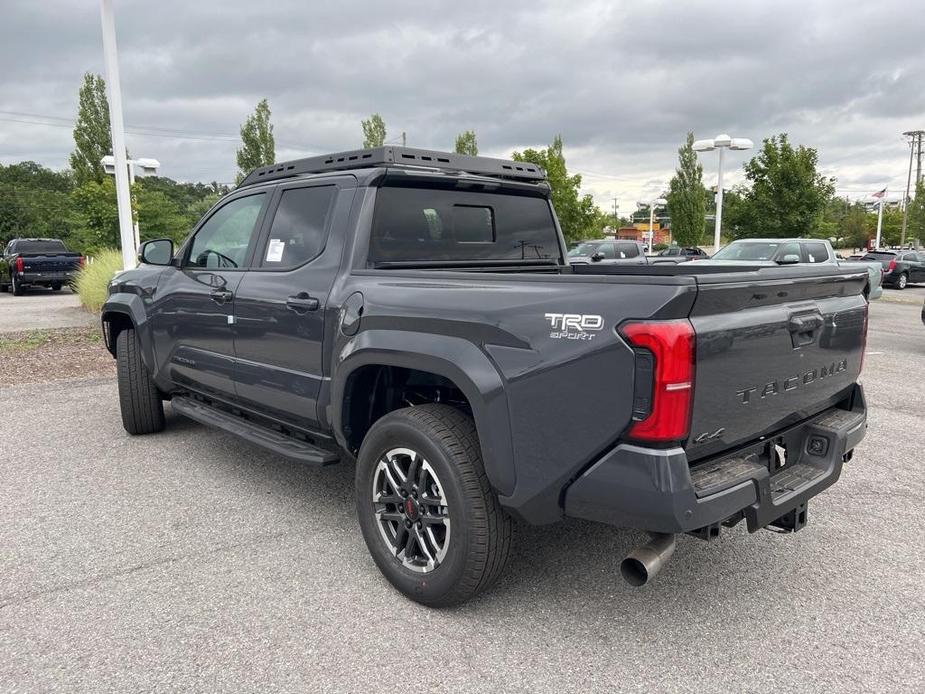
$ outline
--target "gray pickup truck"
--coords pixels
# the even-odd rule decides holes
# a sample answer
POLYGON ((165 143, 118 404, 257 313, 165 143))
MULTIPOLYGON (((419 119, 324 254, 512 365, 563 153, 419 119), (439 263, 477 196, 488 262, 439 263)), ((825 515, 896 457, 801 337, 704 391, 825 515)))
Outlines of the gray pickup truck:
POLYGON ((865 271, 832 265, 783 267, 682 265, 640 266, 569 264, 544 172, 533 164, 387 146, 260 167, 208 212, 179 250, 168 240, 149 241, 140 249, 140 267, 115 276, 102 315, 106 346, 116 359, 123 426, 130 434, 149 434, 165 428, 164 400, 176 413, 232 433, 279 456, 310 466, 355 461, 356 506, 361 530, 374 562, 403 595, 434 607, 459 603, 487 587, 501 573, 511 545, 512 518, 545 525, 567 516, 649 531, 653 539, 622 560, 622 573, 635 586, 649 581, 673 553, 678 532, 708 540, 743 520, 749 530, 798 531, 807 523, 807 501, 835 482, 866 431, 866 403, 858 380, 866 341, 865 271))

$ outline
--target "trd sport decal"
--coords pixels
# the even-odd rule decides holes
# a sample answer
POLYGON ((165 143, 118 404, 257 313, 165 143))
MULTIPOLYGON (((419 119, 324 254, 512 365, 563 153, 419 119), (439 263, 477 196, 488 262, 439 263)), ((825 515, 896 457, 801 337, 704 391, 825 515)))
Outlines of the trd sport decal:
POLYGON ((594 338, 596 332, 602 330, 604 322, 600 315, 586 314, 545 313, 545 318, 551 326, 550 338, 557 339, 582 340, 590 340, 594 338))

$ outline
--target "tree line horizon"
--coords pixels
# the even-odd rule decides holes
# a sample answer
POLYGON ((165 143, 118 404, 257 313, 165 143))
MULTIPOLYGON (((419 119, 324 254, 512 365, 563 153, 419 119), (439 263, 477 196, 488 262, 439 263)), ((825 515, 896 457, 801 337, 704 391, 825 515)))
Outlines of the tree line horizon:
MULTIPOLYGON (((92 253, 120 245, 114 179, 103 171, 100 160, 112 151, 105 82, 101 76, 87 73, 79 90, 78 115, 73 132, 75 147, 69 158, 69 168, 59 172, 30 161, 0 167, 0 246, 16 236, 48 236, 64 240, 77 251, 92 253)), ((832 239, 838 247, 864 247, 876 231, 876 214, 863 203, 835 197, 835 178, 819 174, 817 149, 791 143, 786 132, 765 138, 754 157, 743 164, 746 182, 724 192, 723 238, 807 236, 832 239)), ((200 218, 231 186, 219 183, 181 183, 162 176, 139 178, 132 189, 132 206, 143 240, 165 236, 181 242, 200 218)), ((512 152, 511 159, 534 163, 546 169, 552 200, 567 242, 601 238, 605 229, 631 224, 631 220, 601 209, 589 193, 581 194, 582 175, 567 171, 563 139, 557 133, 548 147, 512 152)), ((695 135, 690 131, 678 150, 678 167, 662 195, 666 200, 673 241, 682 246, 700 245, 712 237, 712 224, 706 220, 715 210, 712 193, 703 183, 703 167, 692 147, 695 135)), ((263 98, 240 127, 241 145, 236 150, 237 184, 253 169, 276 163, 275 140, 268 99, 263 98)), ((925 184, 918 182, 909 210, 907 239, 925 239, 925 184)), ((363 149, 387 144, 387 126, 380 113, 360 121, 363 149)), ((897 208, 884 209, 883 244, 892 246, 899 242, 902 214, 897 208)), ((455 138, 454 152, 475 156, 479 152, 476 131, 468 128, 455 138)), ((643 206, 636 212, 648 220, 649 210, 643 206)))

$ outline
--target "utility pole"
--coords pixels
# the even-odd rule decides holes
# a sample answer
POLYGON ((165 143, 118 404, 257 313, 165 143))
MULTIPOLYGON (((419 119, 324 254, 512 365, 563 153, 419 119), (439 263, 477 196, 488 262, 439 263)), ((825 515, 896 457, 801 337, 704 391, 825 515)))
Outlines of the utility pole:
POLYGON ((619 224, 618 219, 617 202, 617 198, 613 198, 614 208, 614 224, 615 236, 619 224))
POLYGON ((910 199, 910 190, 912 171, 912 163, 917 151, 917 160, 916 185, 921 180, 922 170, 922 156, 923 136, 925 136, 925 131, 921 130, 904 132, 903 135, 910 138, 910 156, 909 167, 907 177, 907 184, 905 196, 903 200, 903 218, 901 234, 901 246, 905 246, 908 215, 908 207, 910 199))
POLYGON ((406 132, 404 131, 402 131, 402 146, 405 147, 406 145, 406 132))

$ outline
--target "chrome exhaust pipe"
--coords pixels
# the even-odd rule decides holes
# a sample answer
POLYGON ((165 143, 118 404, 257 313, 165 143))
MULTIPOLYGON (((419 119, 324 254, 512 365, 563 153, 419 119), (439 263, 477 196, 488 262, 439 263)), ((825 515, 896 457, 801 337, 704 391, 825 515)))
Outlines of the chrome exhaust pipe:
POLYGON ((621 573, 625 581, 636 588, 645 585, 651 581, 667 563, 674 553, 676 542, 674 534, 652 533, 652 538, 648 543, 638 547, 628 554, 621 564, 621 573))

